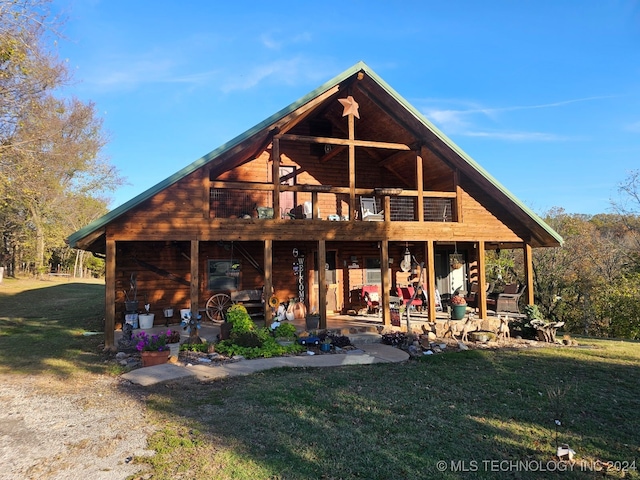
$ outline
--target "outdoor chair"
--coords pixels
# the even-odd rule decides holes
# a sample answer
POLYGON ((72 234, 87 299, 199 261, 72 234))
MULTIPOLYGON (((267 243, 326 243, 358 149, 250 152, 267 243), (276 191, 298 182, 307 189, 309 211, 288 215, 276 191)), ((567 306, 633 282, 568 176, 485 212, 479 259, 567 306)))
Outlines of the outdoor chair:
POLYGON ((416 297, 411 302, 414 292, 414 287, 397 287, 398 296, 402 299, 402 303, 408 307, 410 306, 413 307, 422 308, 423 303, 422 300, 416 297))
POLYGON ((494 310, 497 313, 511 313, 520 314, 519 305, 519 301, 526 288, 526 285, 519 286, 517 283, 505 285, 504 292, 499 294, 494 298, 487 299, 487 307, 494 310))
MULTIPOLYGON (((469 306, 474 308, 478 308, 478 282, 472 282, 468 293, 465 297, 466 302, 469 306)), ((487 286, 486 295, 489 299, 489 295, 493 292, 494 287, 494 283, 492 282, 487 286)), ((489 303, 489 301, 486 302, 489 303)))
MULTIPOLYGON (((423 304, 422 309, 429 306, 429 298, 426 291, 422 287, 418 287, 418 293, 416 297, 421 300, 423 304)), ((441 296, 438 289, 435 289, 435 308, 436 312, 442 312, 443 308, 441 296)))
MULTIPOLYGON (((312 219, 313 217, 313 205, 311 201, 305 201, 303 204, 303 217, 306 219, 312 219)), ((318 215, 320 214, 318 209, 318 215)))
POLYGON ((367 313, 378 313, 380 301, 378 287, 377 285, 363 285, 362 290, 361 297, 366 304, 367 308, 367 313))
POLYGON ((377 212, 377 205, 376 201, 374 197, 360 197, 362 220, 365 221, 384 221, 384 211, 377 212))

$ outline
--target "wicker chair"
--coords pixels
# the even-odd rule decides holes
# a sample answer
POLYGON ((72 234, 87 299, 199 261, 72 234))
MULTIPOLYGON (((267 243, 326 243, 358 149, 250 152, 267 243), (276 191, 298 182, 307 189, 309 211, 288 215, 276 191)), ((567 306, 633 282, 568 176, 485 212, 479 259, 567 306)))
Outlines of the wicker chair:
POLYGON ((519 301, 526 288, 526 285, 519 286, 517 283, 505 285, 503 293, 498 294, 496 298, 487 299, 487 307, 493 310, 497 313, 511 313, 520 314, 519 305, 519 301))

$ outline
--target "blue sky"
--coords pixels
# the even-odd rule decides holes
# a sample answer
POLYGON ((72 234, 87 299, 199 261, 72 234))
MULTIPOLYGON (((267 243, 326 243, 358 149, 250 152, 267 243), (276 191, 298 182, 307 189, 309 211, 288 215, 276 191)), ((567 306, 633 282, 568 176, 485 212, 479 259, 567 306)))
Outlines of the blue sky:
POLYGON ((611 199, 618 198, 617 186, 631 170, 640 168, 640 3, 636 0, 562 0, 402 1, 352 0, 309 2, 117 0, 53 0, 54 7, 68 16, 58 54, 67 61, 75 81, 65 92, 94 102, 111 139, 105 153, 129 182, 112 195, 111 209, 124 203, 362 60, 532 210, 542 213, 557 206, 570 213, 609 213, 611 199))

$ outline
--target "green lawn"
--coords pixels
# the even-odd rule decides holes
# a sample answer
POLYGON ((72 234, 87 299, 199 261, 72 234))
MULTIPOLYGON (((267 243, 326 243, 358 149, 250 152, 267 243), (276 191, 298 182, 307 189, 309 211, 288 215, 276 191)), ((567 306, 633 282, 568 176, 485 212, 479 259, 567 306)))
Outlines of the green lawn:
MULTIPOLYGON (((145 392, 149 420, 162 428, 148 440, 157 453, 147 466, 154 479, 272 479, 573 478, 640 478, 636 470, 621 471, 621 466, 640 467, 639 419, 640 343, 579 338, 580 347, 534 348, 528 350, 474 351, 436 355, 403 364, 357 366, 326 369, 283 369, 207 383, 190 380, 144 388, 130 387, 145 392), (557 429, 558 443, 568 443, 576 452, 576 464, 555 464, 556 418, 562 422, 557 429), (603 462, 613 462, 607 473, 603 462)), ((100 337, 82 335, 83 329, 94 330, 101 321, 103 286, 59 283, 11 295, 0 285, 0 369, 36 374, 54 365, 60 375, 92 375, 109 372, 99 351, 100 337), (27 349, 29 361, 15 359, 17 352, 27 349), (48 351, 33 347, 47 345, 50 337, 57 339, 48 351), (15 344, 22 346, 11 354, 6 352, 15 344)))

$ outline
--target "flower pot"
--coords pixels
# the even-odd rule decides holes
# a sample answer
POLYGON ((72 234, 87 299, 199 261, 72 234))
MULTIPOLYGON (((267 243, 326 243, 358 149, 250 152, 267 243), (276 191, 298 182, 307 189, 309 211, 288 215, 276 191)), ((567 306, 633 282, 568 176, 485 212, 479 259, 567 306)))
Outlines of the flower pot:
POLYGON ((165 350, 163 351, 145 351, 141 352, 142 363, 143 367, 152 366, 167 363, 169 356, 169 350, 165 350))
POLYGON ((331 349, 331 344, 324 344, 324 343, 320 345, 320 348, 322 352, 329 352, 331 349))
POLYGON ((167 344, 169 348, 170 356, 175 358, 176 359, 178 358, 180 349, 180 343, 170 343, 168 344, 167 344))
POLYGON ((138 321, 138 314, 136 313, 128 313, 126 314, 125 315, 125 323, 128 324, 132 325, 133 330, 134 329, 138 329, 139 328, 138 321))
POLYGON ((140 329, 148 329, 153 327, 154 323, 154 318, 155 314, 151 313, 146 313, 144 314, 139 314, 138 318, 139 318, 140 329))
POLYGON ((128 312, 137 312, 139 304, 139 301, 125 301, 125 311, 128 312))
POLYGON ((466 304, 464 305, 451 305, 451 319, 455 320, 459 320, 463 319, 466 313, 467 306, 466 304))
POLYGON ((307 315, 306 318, 306 329, 309 330, 315 330, 319 328, 320 315, 307 315))

